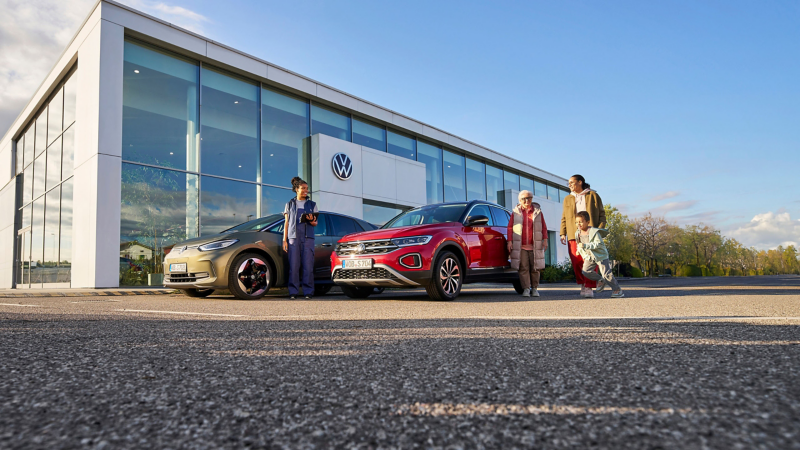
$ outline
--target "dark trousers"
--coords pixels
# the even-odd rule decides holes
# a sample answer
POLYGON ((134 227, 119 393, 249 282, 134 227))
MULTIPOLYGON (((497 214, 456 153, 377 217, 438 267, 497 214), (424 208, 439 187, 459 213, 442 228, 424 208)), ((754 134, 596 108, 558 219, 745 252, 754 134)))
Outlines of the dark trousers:
POLYGON ((288 250, 289 265, 290 271, 288 285, 289 295, 299 295, 301 279, 302 277, 302 289, 304 295, 314 295, 314 261, 315 263, 314 248, 315 240, 302 236, 296 239, 289 239, 288 250))

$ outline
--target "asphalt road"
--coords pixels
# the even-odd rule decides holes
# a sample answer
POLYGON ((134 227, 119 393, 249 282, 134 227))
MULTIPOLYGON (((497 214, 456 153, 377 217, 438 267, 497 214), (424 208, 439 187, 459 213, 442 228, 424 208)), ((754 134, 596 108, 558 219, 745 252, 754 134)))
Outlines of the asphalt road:
POLYGON ((579 299, 575 285, 545 285, 539 299, 522 299, 510 289, 487 286, 467 287, 457 302, 429 302, 423 291, 389 291, 377 297, 355 301, 334 294, 303 302, 274 297, 248 303, 223 296, 197 300, 177 295, 109 297, 0 299, 0 448, 577 448, 800 448, 800 277, 669 279, 625 282, 626 299, 610 299, 608 291, 593 299, 579 299))

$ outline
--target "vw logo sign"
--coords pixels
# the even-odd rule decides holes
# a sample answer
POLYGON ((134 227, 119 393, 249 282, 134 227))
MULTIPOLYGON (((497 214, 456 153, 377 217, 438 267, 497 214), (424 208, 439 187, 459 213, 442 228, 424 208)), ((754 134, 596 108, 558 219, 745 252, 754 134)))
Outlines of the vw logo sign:
POLYGON ((348 180, 351 176, 353 172, 353 164, 350 158, 344 153, 337 153, 333 156, 332 163, 332 168, 334 173, 339 179, 344 180, 348 180))
POLYGON ((363 253, 366 251, 366 247, 365 244, 361 243, 356 248, 356 252, 359 253, 363 253))

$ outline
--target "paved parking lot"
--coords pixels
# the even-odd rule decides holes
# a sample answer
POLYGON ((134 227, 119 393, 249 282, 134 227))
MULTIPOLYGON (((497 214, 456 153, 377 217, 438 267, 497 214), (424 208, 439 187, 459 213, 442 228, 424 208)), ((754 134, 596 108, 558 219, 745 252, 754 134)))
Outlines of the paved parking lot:
POLYGON ((242 448, 532 448, 594 447, 605 448, 800 448, 800 277, 771 277, 639 280, 623 283, 627 298, 612 300, 607 292, 594 299, 580 299, 574 285, 546 285, 539 299, 523 299, 507 288, 468 286, 457 302, 428 302, 423 291, 389 291, 377 297, 355 301, 335 294, 303 302, 274 297, 248 303, 221 296, 195 300, 177 295, 23 298, 0 298, 0 448, 242 448))

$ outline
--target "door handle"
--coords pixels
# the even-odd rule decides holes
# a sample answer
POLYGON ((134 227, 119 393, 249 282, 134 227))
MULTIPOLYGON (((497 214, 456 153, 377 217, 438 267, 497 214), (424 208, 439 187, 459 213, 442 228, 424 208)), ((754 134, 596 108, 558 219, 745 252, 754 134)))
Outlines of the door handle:
POLYGON ((321 246, 326 247, 330 247, 333 245, 329 243, 324 243, 322 244, 321 245, 321 246))

